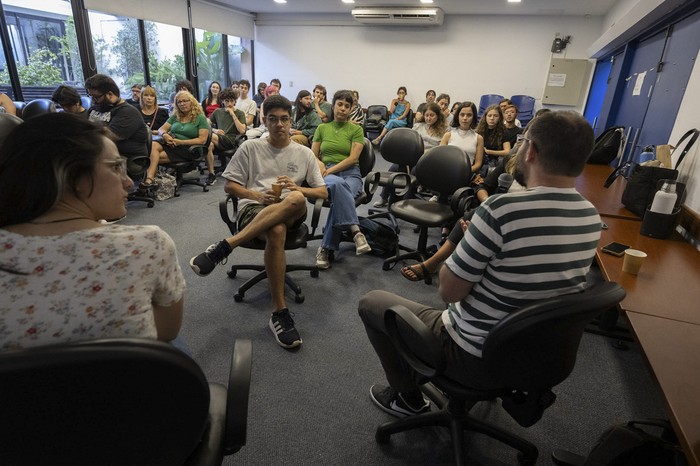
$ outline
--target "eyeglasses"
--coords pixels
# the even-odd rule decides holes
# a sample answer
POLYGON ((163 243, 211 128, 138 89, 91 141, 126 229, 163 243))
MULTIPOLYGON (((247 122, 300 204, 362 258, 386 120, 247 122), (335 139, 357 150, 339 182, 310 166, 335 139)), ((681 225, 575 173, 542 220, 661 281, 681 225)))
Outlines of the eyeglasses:
POLYGON ((290 123, 291 119, 289 116, 275 117, 277 116, 269 116, 265 118, 269 124, 274 125, 278 123, 282 123, 284 125, 290 123))
POLYGON ((106 95, 104 94, 96 94, 88 93, 88 94, 94 102, 104 97, 106 95))
POLYGON ((181 104, 190 103, 190 101, 188 100, 178 100, 175 102, 179 105, 181 104))
POLYGON ((113 160, 104 160, 101 162, 113 167, 115 171, 123 178, 128 177, 127 168, 127 160, 121 157, 113 160))

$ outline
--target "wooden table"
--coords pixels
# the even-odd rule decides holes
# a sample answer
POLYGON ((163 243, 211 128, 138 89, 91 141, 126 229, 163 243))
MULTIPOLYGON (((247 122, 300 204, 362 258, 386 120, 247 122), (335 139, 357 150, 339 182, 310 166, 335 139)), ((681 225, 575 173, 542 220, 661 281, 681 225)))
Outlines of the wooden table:
POLYGON ((665 318, 628 311, 627 316, 634 333, 644 349, 645 356, 664 397, 669 418, 684 450, 690 465, 700 465, 700 326, 665 318))
POLYGON ((621 176, 617 178, 609 188, 604 188, 604 183, 614 169, 607 165, 595 165, 587 164, 584 169, 583 174, 576 179, 576 189, 595 206, 601 216, 617 218, 623 218, 637 220, 642 220, 637 215, 631 212, 624 207, 621 202, 621 197, 626 185, 626 180, 621 176))
POLYGON ((621 310, 651 315, 700 325, 700 253, 689 243, 676 233, 669 239, 663 240, 644 236, 639 234, 641 224, 637 221, 608 217, 603 217, 609 228, 602 231, 596 258, 605 279, 619 283, 628 293, 620 305, 621 310), (615 240, 645 252, 648 256, 637 276, 622 272, 623 257, 617 257, 601 252, 599 248, 615 240))

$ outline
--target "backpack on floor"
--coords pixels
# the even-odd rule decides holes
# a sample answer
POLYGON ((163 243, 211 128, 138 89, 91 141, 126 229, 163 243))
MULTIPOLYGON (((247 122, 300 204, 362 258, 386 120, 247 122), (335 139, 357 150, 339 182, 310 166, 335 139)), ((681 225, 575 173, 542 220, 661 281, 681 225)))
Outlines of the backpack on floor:
POLYGON ((385 257, 389 257, 397 253, 399 241, 398 235, 394 229, 382 223, 363 217, 359 217, 359 225, 360 229, 365 236, 369 245, 372 249, 371 254, 376 256, 385 257))

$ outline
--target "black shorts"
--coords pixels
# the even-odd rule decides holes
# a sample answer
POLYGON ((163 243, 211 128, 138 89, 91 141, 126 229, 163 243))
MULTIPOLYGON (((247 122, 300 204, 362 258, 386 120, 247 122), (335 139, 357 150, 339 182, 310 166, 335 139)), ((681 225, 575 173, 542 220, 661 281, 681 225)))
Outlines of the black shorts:
POLYGON ((217 148, 226 151, 236 148, 237 146, 236 142, 233 139, 228 136, 224 134, 225 135, 217 135, 218 139, 218 143, 217 148))
MULTIPOLYGON (((239 211, 237 219, 238 223, 238 230, 241 231, 267 206, 259 203, 249 203, 239 211)), ((296 220, 292 226, 287 229, 288 232, 297 230, 305 220, 308 214, 304 213, 300 218, 296 220)))
POLYGON ((193 160, 199 157, 199 153, 197 152, 192 153, 189 149, 190 146, 178 146, 172 147, 167 145, 163 145, 164 150, 167 154, 168 158, 171 162, 185 162, 193 160))

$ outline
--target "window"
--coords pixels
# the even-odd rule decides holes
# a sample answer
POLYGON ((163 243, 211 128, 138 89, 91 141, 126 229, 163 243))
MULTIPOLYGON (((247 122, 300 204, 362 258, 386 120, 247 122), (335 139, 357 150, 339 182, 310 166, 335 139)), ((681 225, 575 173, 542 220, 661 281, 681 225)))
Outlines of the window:
POLYGON ((183 49, 182 28, 149 21, 144 21, 148 46, 149 58, 148 62, 151 85, 155 88, 159 105, 167 104, 171 95, 174 91, 176 82, 185 79, 186 73, 183 49))
POLYGON ((225 76, 222 48, 222 34, 195 29, 196 51, 198 66, 199 96, 206 96, 209 86, 212 81, 218 81, 222 87, 226 86, 228 81, 225 76))

